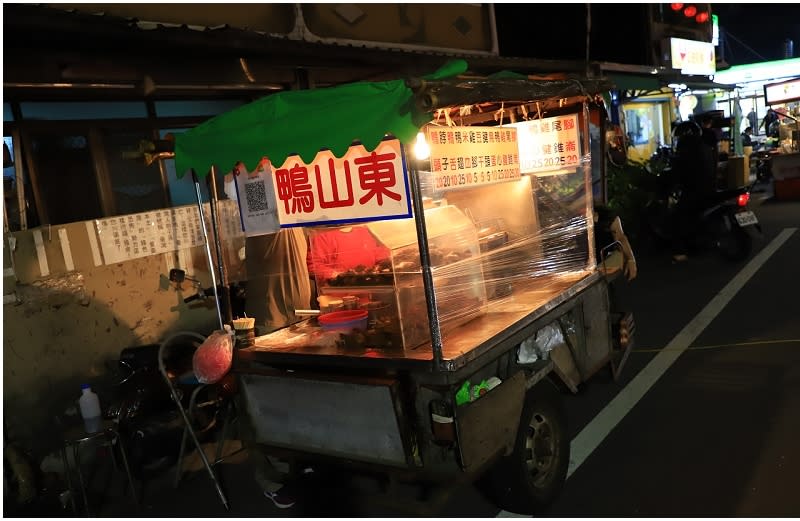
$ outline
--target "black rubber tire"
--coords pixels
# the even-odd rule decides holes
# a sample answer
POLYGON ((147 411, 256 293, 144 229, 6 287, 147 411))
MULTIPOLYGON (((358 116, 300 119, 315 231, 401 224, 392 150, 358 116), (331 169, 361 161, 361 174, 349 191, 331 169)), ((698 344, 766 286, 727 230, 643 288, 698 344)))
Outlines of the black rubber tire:
POLYGON ((484 481, 491 484, 492 497, 502 509, 522 514, 531 514, 545 511, 559 495, 565 482, 569 463, 570 442, 568 438, 567 425, 561 394, 551 382, 545 380, 529 391, 521 417, 514 452, 502 460, 492 469, 484 481))

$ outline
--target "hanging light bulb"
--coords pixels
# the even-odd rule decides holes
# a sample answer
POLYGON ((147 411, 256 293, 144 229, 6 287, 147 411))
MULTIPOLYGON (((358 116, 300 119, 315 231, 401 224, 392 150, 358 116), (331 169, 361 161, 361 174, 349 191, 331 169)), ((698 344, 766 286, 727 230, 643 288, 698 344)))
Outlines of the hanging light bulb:
POLYGON ((427 160, 430 156, 430 148, 425 139, 425 136, 423 132, 419 132, 415 143, 413 149, 415 157, 419 160, 427 160))

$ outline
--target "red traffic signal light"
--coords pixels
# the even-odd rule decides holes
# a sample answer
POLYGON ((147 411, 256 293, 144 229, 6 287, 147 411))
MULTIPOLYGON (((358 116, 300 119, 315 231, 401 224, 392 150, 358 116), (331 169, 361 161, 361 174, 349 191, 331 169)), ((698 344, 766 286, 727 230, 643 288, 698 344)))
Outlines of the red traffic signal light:
POLYGON ((697 8, 693 5, 688 5, 683 11, 684 15, 688 18, 694 18, 697 13, 697 8))
POLYGON ((680 3, 671 3, 670 5, 672 10, 675 11, 679 11, 683 8, 684 4, 680 3))
POLYGON ((709 19, 709 14, 706 12, 699 12, 695 17, 696 22, 699 23, 704 23, 708 21, 709 19))

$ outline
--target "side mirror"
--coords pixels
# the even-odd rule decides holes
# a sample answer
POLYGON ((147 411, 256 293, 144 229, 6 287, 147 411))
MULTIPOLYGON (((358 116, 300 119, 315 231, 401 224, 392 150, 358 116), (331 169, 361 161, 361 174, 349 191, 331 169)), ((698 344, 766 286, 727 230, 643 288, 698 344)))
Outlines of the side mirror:
POLYGON ((177 268, 172 268, 169 273, 169 281, 175 284, 175 290, 181 290, 183 289, 181 285, 183 282, 188 280, 193 286, 198 288, 201 286, 199 281, 191 277, 187 277, 185 270, 177 268))
POLYGON ((170 282, 174 282, 179 284, 185 281, 186 277, 185 271, 177 268, 172 268, 169 273, 169 278, 170 282))

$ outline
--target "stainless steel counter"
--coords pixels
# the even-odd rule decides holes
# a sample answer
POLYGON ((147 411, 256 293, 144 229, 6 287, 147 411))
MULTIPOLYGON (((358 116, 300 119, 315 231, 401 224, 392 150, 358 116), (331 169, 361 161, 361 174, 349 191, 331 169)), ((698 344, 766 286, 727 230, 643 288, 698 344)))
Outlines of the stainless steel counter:
MULTIPOLYGON (((507 298, 489 303, 485 313, 443 336, 443 358, 455 369, 457 360, 478 356, 498 342, 520 330, 599 279, 600 273, 586 271, 532 278, 526 285, 515 280, 514 292, 507 298)), ((336 356, 345 358, 430 361, 433 357, 430 342, 411 349, 401 349, 345 348, 336 346, 340 333, 335 331, 323 331, 315 319, 309 319, 267 335, 256 338, 254 346, 240 351, 244 358, 268 362, 271 354, 314 356, 336 356)))

